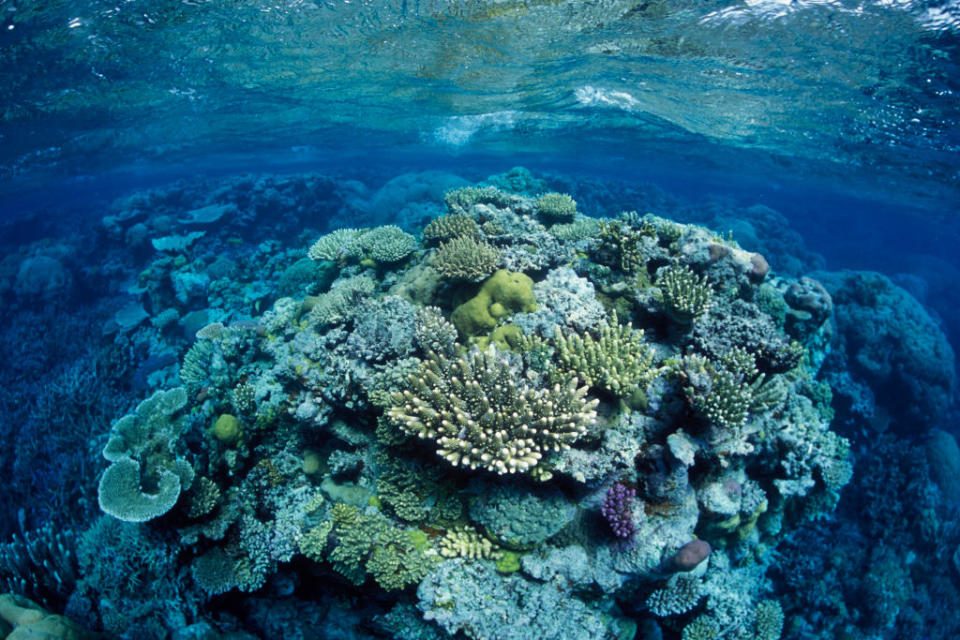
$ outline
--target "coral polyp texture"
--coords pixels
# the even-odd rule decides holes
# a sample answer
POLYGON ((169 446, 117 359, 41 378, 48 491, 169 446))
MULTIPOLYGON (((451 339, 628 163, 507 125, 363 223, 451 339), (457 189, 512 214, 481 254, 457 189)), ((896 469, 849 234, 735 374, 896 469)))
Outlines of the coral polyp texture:
POLYGON ((438 454, 452 464, 473 469, 482 468, 500 474, 526 472, 537 466, 546 455, 569 448, 595 421, 597 399, 587 399, 587 389, 574 378, 562 385, 536 386, 520 376, 517 363, 511 364, 511 356, 492 345, 485 351, 475 350, 466 355, 451 359, 433 354, 409 380, 410 388, 393 395, 393 405, 386 414, 405 432, 436 443, 438 454))
MULTIPOLYGON (((553 185, 577 193, 578 202, 547 190, 545 182, 517 168, 472 187, 446 173, 414 174, 396 182, 421 199, 411 205, 385 191, 370 202, 408 212, 388 226, 322 232, 339 224, 369 225, 376 207, 339 202, 329 210, 354 212, 310 229, 291 215, 282 240, 231 241, 258 228, 249 221, 191 240, 202 252, 187 260, 160 250, 138 279, 139 313, 121 313, 122 371, 145 400, 111 404, 97 495, 98 519, 88 533, 25 537, 0 551, 5 584, 48 606, 66 608, 89 628, 121 636, 131 628, 161 639, 169 626, 201 624, 188 637, 220 637, 243 626, 255 637, 540 638, 723 638, 727 640, 805 636, 798 616, 830 606, 853 608, 864 592, 877 598, 850 618, 890 630, 908 592, 889 587, 914 572, 906 559, 869 549, 875 532, 923 518, 876 508, 877 528, 860 539, 862 566, 875 568, 840 604, 821 592, 798 604, 770 586, 780 563, 802 578, 834 571, 808 558, 797 530, 826 523, 852 477, 851 442, 830 428, 835 414, 874 407, 833 348, 835 300, 870 295, 894 302, 903 298, 890 282, 860 273, 817 281, 780 273, 708 228, 667 220, 664 200, 626 202, 630 207, 655 206, 657 215, 601 209, 608 200, 586 186, 553 185), (138 343, 122 336, 147 335, 155 368, 129 375, 126 357, 138 343), (49 564, 63 581, 33 577, 49 564)), ((887 354, 862 337, 888 326, 858 305, 844 310, 838 330, 855 350, 855 375, 918 390, 916 407, 889 405, 894 420, 939 415, 953 386, 951 354, 937 339, 887 354), (919 366, 926 353, 936 356, 934 370, 919 366)), ((951 448, 937 445, 938 455, 908 455, 901 465, 935 465, 945 493, 956 494, 951 448)), ((894 496, 916 488, 891 482, 880 461, 873 464, 871 492, 894 496)), ((931 547, 950 527, 925 519, 931 547)), ((190 198, 190 211, 213 204, 201 189, 190 198)), ((296 185, 270 192, 312 193, 296 185)), ((920 310, 904 307, 903 318, 918 319, 920 310)), ((236 199, 253 198, 245 181, 236 199)), ((918 505, 933 494, 916 490, 918 505)))

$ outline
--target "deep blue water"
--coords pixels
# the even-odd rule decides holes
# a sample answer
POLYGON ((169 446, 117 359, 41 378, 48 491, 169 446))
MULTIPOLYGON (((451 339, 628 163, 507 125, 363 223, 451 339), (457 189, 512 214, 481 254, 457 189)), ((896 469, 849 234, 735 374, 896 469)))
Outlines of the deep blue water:
POLYGON ((386 1, 382 2, 0 2, 0 433, 8 444, 0 454, 0 591, 33 600, 0 610, 0 637, 28 621, 12 612, 41 607, 66 627, 130 638, 760 638, 954 638, 960 635, 960 420, 955 403, 960 322, 960 68, 960 8, 953 2, 386 1), (495 258, 470 277, 443 270, 443 243, 424 229, 443 215, 463 215, 495 258), (554 331, 594 337, 629 320, 635 342, 610 356, 603 374, 563 357, 554 331), (524 442, 484 446, 521 429, 509 416, 553 392, 546 427, 526 436, 536 458, 500 476, 492 459, 510 462, 524 442), (689 310, 697 286, 671 294, 670 269, 704 278, 709 304, 689 310), (557 453, 539 441, 570 419, 572 453, 557 453), (478 387, 504 423, 480 438, 478 387), (497 371, 532 395, 517 399, 470 370, 497 371), (363 228, 331 254, 310 247, 340 228, 363 228), (570 194, 578 212, 551 213, 537 199, 544 193, 570 194), (390 226, 403 237, 382 252, 365 229, 390 226), (478 331, 462 320, 471 301, 489 311, 490 325, 478 331), (694 538, 709 542, 709 556, 686 561, 680 551, 694 538), (551 385, 573 376, 587 389, 572 399, 551 385), (437 414, 461 421, 444 442, 437 414), (500 267, 530 289, 501 287, 500 267), (573 238, 560 226, 573 220, 589 230, 573 238), (451 441, 472 443, 473 451, 450 454, 451 441), (654 345, 646 366, 629 353, 654 345), (421 320, 426 306, 435 306, 442 320, 421 320), (424 398, 416 411, 404 391, 424 398))

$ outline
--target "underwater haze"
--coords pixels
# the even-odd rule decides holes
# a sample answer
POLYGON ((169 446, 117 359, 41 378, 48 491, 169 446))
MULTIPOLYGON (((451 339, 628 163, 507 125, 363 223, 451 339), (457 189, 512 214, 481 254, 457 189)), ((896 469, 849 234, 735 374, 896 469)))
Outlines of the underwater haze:
POLYGON ((0 0, 0 437, 0 638, 211 640, 277 639, 946 640, 960 637, 960 422, 955 351, 960 332, 960 4, 952 0, 297 0, 65 1, 0 0))

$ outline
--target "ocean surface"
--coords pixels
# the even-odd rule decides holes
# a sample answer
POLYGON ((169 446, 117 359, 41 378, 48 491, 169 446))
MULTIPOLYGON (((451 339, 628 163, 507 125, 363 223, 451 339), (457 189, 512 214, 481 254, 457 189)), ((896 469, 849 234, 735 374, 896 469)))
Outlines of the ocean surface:
POLYGON ((363 638, 510 640, 526 638, 648 640, 950 639, 960 637, 960 419, 956 405, 960 299, 960 4, 952 0, 320 0, 0 1, 0 436, 0 637, 214 640, 363 638))

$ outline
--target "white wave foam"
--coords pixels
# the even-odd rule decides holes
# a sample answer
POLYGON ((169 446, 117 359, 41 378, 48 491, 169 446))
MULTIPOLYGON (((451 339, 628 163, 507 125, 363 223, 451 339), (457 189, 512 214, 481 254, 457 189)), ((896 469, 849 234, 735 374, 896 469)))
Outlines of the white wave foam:
POLYGON ((490 113, 450 117, 440 126, 433 131, 433 138, 442 144, 454 147, 460 147, 466 144, 481 129, 492 131, 510 130, 514 127, 520 114, 512 109, 490 113))

